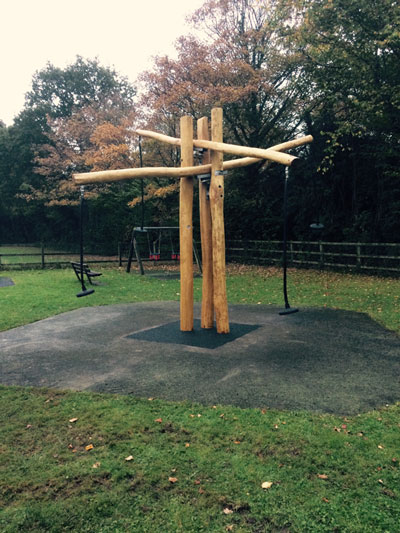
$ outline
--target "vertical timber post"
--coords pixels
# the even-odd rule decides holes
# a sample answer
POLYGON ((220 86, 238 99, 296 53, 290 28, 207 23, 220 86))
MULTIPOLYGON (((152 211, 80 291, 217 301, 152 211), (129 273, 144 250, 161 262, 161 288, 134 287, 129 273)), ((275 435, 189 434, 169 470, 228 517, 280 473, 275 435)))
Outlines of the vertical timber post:
MULTIPOLYGON (((214 303, 217 331, 219 333, 229 333, 229 324, 227 298, 226 290, 225 255, 225 242, 224 215, 223 211, 224 205, 223 152, 211 150, 211 165, 210 202, 212 222, 213 275, 214 303)), ((222 108, 213 108, 211 114, 211 140, 217 142, 223 142, 223 113, 222 108)))
MULTIPOLYGON (((180 321, 181 331, 193 331, 193 231, 192 222, 193 200, 193 177, 182 177, 180 180, 180 202, 179 206, 180 246, 180 321)), ((181 146, 181 167, 193 166, 193 119, 189 116, 185 116, 180 118, 181 146)))
MULTIPOLYGON (((207 329, 213 328, 214 323, 213 281, 212 231, 212 227, 210 203, 208 196, 208 186, 207 179, 204 183, 200 178, 199 183, 199 200, 200 222, 202 261, 202 296, 201 319, 201 327, 207 329)), ((197 135, 198 139, 209 140, 208 120, 207 117, 202 117, 197 122, 197 135)), ((202 157, 202 164, 210 164, 210 154, 207 150, 202 157)))

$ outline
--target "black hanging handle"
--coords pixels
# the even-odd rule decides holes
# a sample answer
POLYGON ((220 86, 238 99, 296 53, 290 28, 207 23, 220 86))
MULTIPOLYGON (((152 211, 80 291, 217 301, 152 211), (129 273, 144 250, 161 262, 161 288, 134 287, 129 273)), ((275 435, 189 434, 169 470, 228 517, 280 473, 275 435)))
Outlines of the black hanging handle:
POLYGON ((86 289, 84 282, 84 269, 83 246, 83 219, 84 197, 84 188, 83 184, 80 188, 80 271, 81 291, 75 296, 80 297, 89 295, 95 292, 94 289, 86 289))
POLYGON ((283 248, 283 290, 285 306, 285 309, 279 312, 279 315, 285 315, 292 314, 298 312, 298 308, 291 308, 288 300, 287 287, 287 217, 287 196, 289 173, 289 168, 287 165, 285 168, 284 193, 284 203, 283 207, 284 215, 283 248))

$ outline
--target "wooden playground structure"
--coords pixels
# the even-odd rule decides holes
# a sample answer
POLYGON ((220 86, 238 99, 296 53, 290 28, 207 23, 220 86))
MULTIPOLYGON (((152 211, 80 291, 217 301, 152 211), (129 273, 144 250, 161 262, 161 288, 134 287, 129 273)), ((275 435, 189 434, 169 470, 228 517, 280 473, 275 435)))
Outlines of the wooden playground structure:
POLYGON ((224 177, 227 170, 246 166, 262 161, 275 162, 288 166, 292 165, 298 158, 283 151, 309 143, 313 140, 312 136, 306 136, 264 149, 227 144, 223 142, 223 108, 213 108, 211 112, 211 141, 209 131, 209 122, 207 117, 200 118, 197 122, 197 139, 194 138, 193 117, 184 115, 180 121, 180 139, 145 130, 136 130, 138 135, 181 147, 181 167, 149 167, 114 170, 75 174, 73 179, 77 185, 81 185, 138 178, 170 177, 180 180, 179 218, 180 258, 180 325, 181 331, 192 331, 194 322, 193 309, 193 204, 194 175, 198 177, 199 185, 200 229, 203 276, 201 318, 201 328, 211 329, 214 325, 214 314, 217 333, 229 333, 229 320, 226 287, 224 210, 224 177), (193 148, 201 149, 202 161, 200 165, 194 165, 193 148), (241 156, 240 158, 223 162, 223 153, 241 156))

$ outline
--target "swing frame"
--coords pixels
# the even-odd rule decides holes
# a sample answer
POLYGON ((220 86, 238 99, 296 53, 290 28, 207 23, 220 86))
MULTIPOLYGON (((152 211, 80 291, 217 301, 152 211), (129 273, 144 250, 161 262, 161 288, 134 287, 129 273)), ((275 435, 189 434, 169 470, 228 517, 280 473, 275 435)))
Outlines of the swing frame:
MULTIPOLYGON (((175 253, 172 242, 171 230, 179 230, 179 226, 140 226, 134 228, 132 232, 132 236, 128 255, 128 259, 126 271, 130 272, 134 253, 135 255, 138 266, 139 272, 143 276, 145 273, 143 263, 143 259, 141 255, 136 236, 137 233, 147 233, 148 236, 150 231, 159 232, 159 236, 157 240, 152 242, 158 242, 159 244, 158 252, 153 250, 154 253, 151 252, 150 241, 149 241, 149 261, 158 261, 162 260, 160 251, 161 239, 161 231, 169 231, 169 233, 171 244, 171 261, 180 261, 180 253, 175 253)), ((193 257, 201 274, 202 272, 202 264, 197 251, 195 240, 193 240, 193 257)))
POLYGON ((238 168, 263 161, 267 164, 275 162, 288 166, 292 165, 298 158, 283 151, 309 143, 314 139, 310 135, 296 139, 265 149, 227 144, 223 142, 223 108, 212 108, 211 113, 211 141, 207 117, 203 117, 197 121, 197 140, 194 137, 192 116, 183 116, 180 120, 180 138, 175 138, 147 130, 136 130, 137 134, 181 147, 181 168, 158 167, 112 170, 73 175, 76 184, 107 182, 138 178, 170 177, 180 179, 179 215, 180 241, 180 272, 181 276, 180 305, 180 331, 192 331, 194 323, 193 312, 194 299, 193 286, 193 227, 192 223, 194 176, 210 174, 210 184, 199 179, 200 224, 203 270, 203 285, 201 323, 202 328, 212 328, 215 320, 217 332, 222 334, 229 333, 229 323, 226 287, 224 208, 224 171, 234 168, 238 168), (193 148, 203 148, 202 165, 194 165, 193 148), (242 156, 241 158, 223 162, 224 153, 242 156))

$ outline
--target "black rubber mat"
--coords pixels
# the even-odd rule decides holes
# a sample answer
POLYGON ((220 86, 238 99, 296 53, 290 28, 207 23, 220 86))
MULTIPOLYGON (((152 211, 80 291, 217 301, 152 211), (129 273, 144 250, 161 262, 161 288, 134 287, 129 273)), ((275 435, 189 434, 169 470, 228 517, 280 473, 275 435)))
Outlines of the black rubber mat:
POLYGON ((227 334, 218 334, 215 329, 205 329, 201 328, 201 321, 195 318, 194 323, 194 330, 191 332, 184 332, 180 331, 180 321, 177 321, 165 324, 145 330, 143 330, 127 336, 128 338, 162 343, 177 344, 208 349, 215 349, 235 340, 252 331, 259 327, 259 325, 255 325, 235 323, 230 323, 230 332, 227 334))

